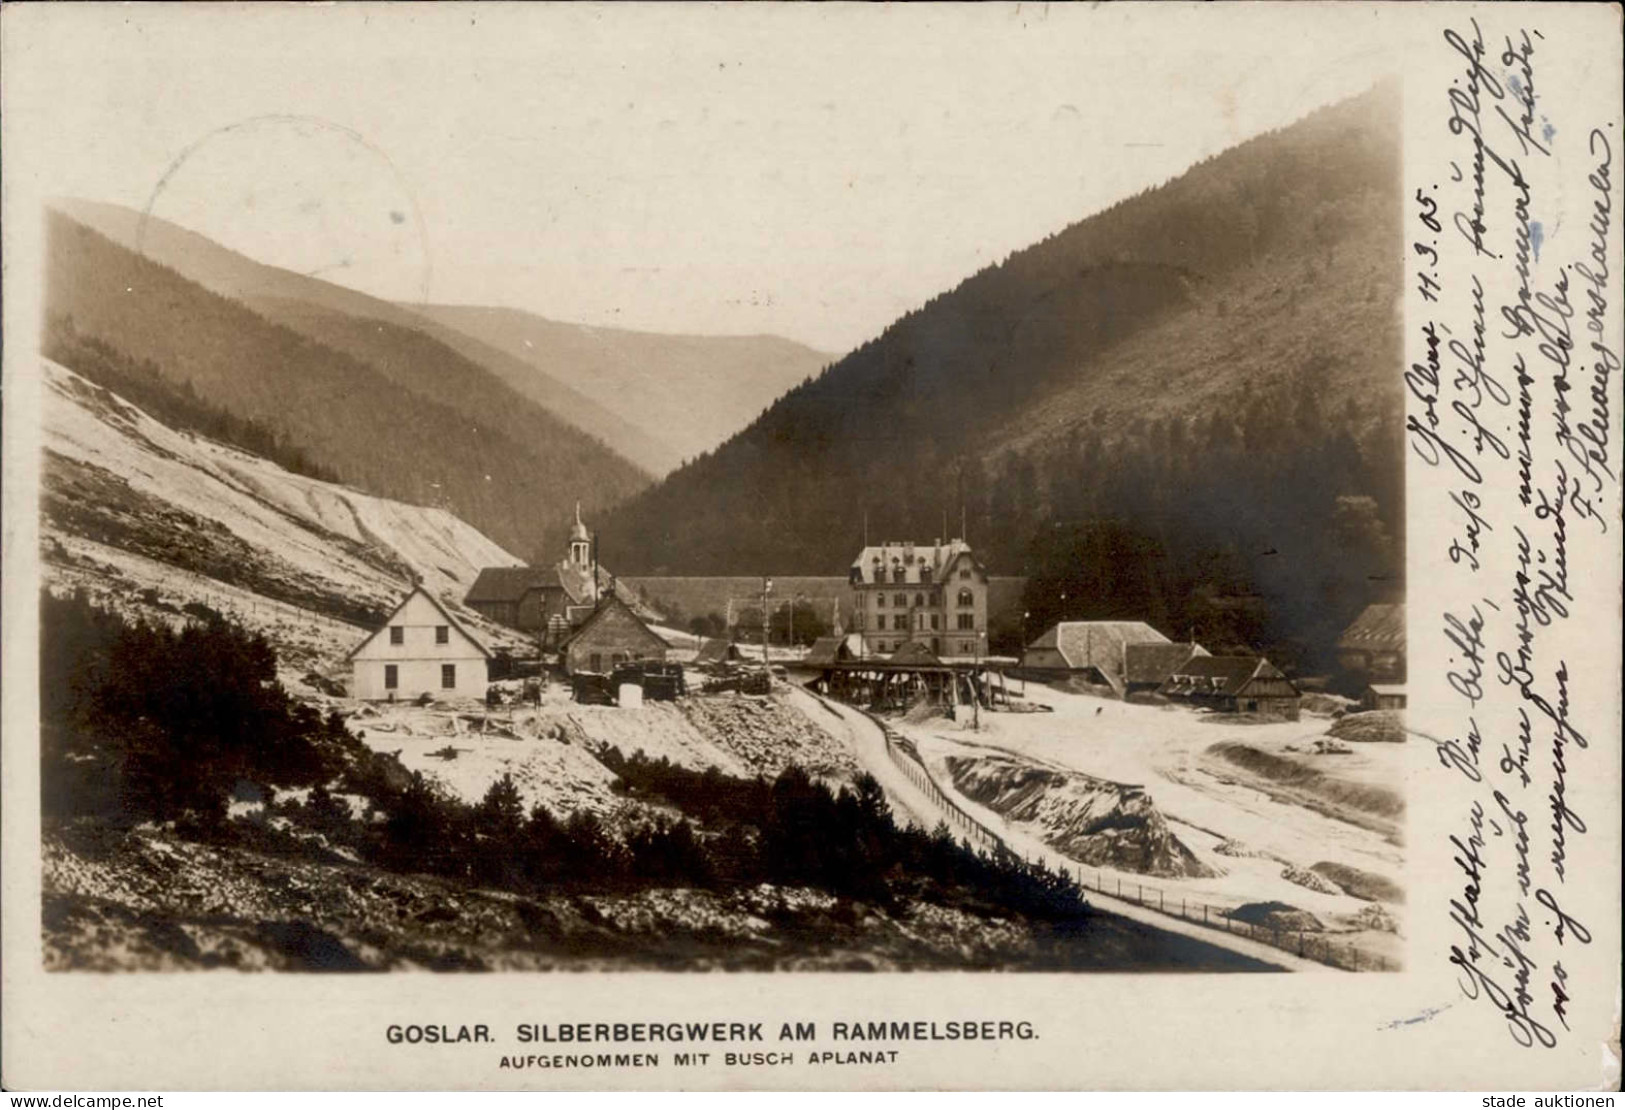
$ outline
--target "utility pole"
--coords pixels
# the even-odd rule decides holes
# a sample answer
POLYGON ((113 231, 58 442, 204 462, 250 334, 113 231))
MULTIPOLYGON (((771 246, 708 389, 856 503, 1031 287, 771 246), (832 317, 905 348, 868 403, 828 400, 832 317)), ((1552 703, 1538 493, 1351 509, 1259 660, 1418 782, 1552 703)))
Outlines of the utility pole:
POLYGON ((985 636, 985 632, 978 632, 976 639, 975 665, 971 678, 971 686, 973 710, 973 729, 979 732, 980 726, 979 708, 980 698, 980 691, 978 687, 977 680, 981 670, 982 660, 982 642, 985 636))
POLYGON ((763 575, 762 604, 761 608, 762 616, 762 655, 764 675, 768 685, 771 686, 771 671, 768 648, 769 638, 769 597, 772 592, 773 586, 771 577, 763 575))

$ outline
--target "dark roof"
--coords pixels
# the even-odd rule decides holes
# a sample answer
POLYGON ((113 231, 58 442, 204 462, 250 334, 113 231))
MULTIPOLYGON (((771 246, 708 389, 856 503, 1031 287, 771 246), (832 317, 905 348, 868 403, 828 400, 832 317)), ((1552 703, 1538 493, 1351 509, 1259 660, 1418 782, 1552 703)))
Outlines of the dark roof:
MULTIPOLYGON (((543 567, 483 567, 465 599, 465 603, 490 602, 518 602, 532 589, 561 589, 575 602, 590 601, 593 595, 591 571, 579 568, 565 561, 543 567)), ((600 566, 600 577, 606 576, 608 572, 600 566)))
POLYGON ((1126 669, 1125 680, 1130 683, 1160 683, 1194 655, 1207 656, 1208 652, 1199 645, 1187 643, 1130 643, 1125 646, 1126 669))
POLYGON ((1343 650, 1376 650, 1404 652, 1406 647, 1405 608, 1402 604, 1380 603, 1369 605, 1344 632, 1337 642, 1336 647, 1343 650))
POLYGON ((546 584, 547 568, 521 567, 483 567, 465 598, 465 603, 486 602, 517 602, 531 586, 546 584))
POLYGON ((1255 679, 1271 679, 1286 681, 1284 674, 1262 657, 1224 656, 1197 656, 1179 665, 1168 677, 1158 691, 1165 694, 1189 694, 1193 693, 1237 695, 1255 679))
POLYGON ((650 629, 636 611, 618 596, 610 595, 575 629, 570 637, 560 646, 560 650, 567 650, 574 641, 580 638, 599 622, 606 614, 617 608, 624 610, 635 621, 637 626, 651 639, 659 643, 663 648, 669 646, 664 639, 650 629))
POLYGON ((395 615, 401 611, 414 595, 421 593, 444 618, 450 627, 454 629, 480 651, 483 656, 488 659, 492 658, 492 654, 482 641, 470 633, 446 608, 442 603, 420 585, 416 585, 406 594, 385 619, 384 623, 360 641, 346 656, 347 660, 352 659, 369 643, 384 632, 395 615))
POLYGON ((910 641, 899 648, 889 656, 889 663, 905 663, 931 665, 936 666, 942 664, 942 660, 925 645, 917 641, 910 641))
POLYGON ((905 543, 891 543, 864 547, 850 566, 849 575, 863 583, 892 582, 891 570, 894 565, 905 569, 904 585, 921 583, 920 570, 930 571, 929 584, 941 584, 950 568, 962 555, 970 557, 974 566, 985 575, 985 568, 964 541, 955 539, 944 543, 923 544, 905 543), (877 577, 877 572, 883 572, 885 577, 877 577))

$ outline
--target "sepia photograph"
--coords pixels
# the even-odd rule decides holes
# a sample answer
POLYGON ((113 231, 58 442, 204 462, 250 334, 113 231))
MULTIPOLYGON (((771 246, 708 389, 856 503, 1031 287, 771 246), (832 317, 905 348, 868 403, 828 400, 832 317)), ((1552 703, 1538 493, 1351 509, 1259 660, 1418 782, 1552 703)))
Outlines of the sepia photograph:
MULTIPOLYGON (((7 755, 37 768, 38 824, 6 845, 38 867, 31 965, 50 984, 282 983, 297 994, 382 973, 431 998, 423 977, 549 991, 550 1007, 494 1029, 462 1005, 366 1021, 367 1042, 484 1050, 482 1083, 564 1082, 514 1072, 604 1068, 607 1058, 533 1055, 610 1038, 557 1002, 660 978, 652 1040, 759 1041, 759 1024, 684 1025, 687 992, 906 991, 912 1009, 807 1023, 798 1062, 877 1067, 864 1084, 934 1085, 883 1069, 913 1040, 1023 1042, 1065 1035, 1026 1011, 928 1010, 930 973, 962 973, 955 991, 1128 992, 1171 978, 1224 998, 1434 974, 1445 987, 1393 1019, 1423 1022, 1453 1005, 1542 1039, 1528 1006, 1437 933, 1452 922, 1517 973, 1536 901, 1572 950, 1580 917, 1529 893, 1530 835, 1616 855, 1618 837, 1564 807, 1565 761, 1591 745, 1535 674, 1535 635, 1494 645, 1492 621, 1579 614, 1565 568, 1530 597, 1530 522, 1516 591, 1473 578, 1478 609, 1440 613, 1440 551, 1459 569, 1514 543, 1487 472, 1541 471, 1530 428, 1529 374, 1495 345, 1556 341, 1529 294, 1483 311, 1508 267, 1495 175, 1515 132, 1530 162, 1572 127, 1533 72, 1537 38, 1413 12, 1402 35, 1386 6, 1251 5, 1073 8, 505 5, 153 6, 123 25, 95 3, 76 14, 6 16, 12 54, 80 41, 68 73, 8 81, 8 112, 62 89, 52 126, 98 145, 8 168, 7 229, 30 225, 28 339, 7 314, 7 549, 28 537, 27 574, 7 564, 7 694, 27 675, 30 728, 7 708, 7 755), (1473 805, 1471 839, 1438 835, 1447 789, 1528 772, 1532 704, 1556 722, 1555 806, 1473 805), (1478 919, 1488 823, 1519 840, 1522 926, 1478 919), (1463 294, 1437 262, 1467 243, 1496 277, 1472 277, 1478 321, 1420 325, 1417 313, 1463 294), (1487 707, 1522 690, 1523 760, 1487 707), (1415 158, 1468 131, 1479 153, 1451 152, 1438 185, 1415 158), (1472 740, 1417 712, 1466 696, 1472 740), (12 484, 24 425, 33 499, 19 505, 12 484), (1419 468, 1463 484, 1419 502, 1419 468), (1269 11, 1305 45, 1274 51, 1269 11), (1429 198, 1477 182, 1479 205, 1429 198), (1406 65, 1402 36, 1438 65, 1406 65)), ((1590 465, 1593 521, 1619 524, 1604 369, 1590 465)), ((1605 567, 1619 535, 1568 516, 1559 461, 1554 548, 1605 567)), ((1579 250, 1582 217, 1524 224, 1524 255, 1579 250)), ((1618 755, 1597 744, 1593 783, 1618 816, 1618 755)), ((1566 1017, 1562 961, 1531 990, 1566 1017)), ((1618 729, 1614 684, 1574 696, 1618 729)), ((1618 636, 1603 578, 1601 637, 1618 636)))
POLYGON ((421 221, 386 156, 360 136, 306 117, 257 118, 201 138, 138 210, 93 197, 61 198, 47 212, 41 670, 46 960, 55 968, 484 969, 488 968, 1302 970, 1306 961, 1374 970, 1398 966, 1403 925, 1403 445, 1400 438, 1397 91, 1378 81, 995 258, 842 353, 851 310, 813 312, 801 336, 672 334, 550 318, 522 284, 488 306, 375 296, 429 283, 421 221))

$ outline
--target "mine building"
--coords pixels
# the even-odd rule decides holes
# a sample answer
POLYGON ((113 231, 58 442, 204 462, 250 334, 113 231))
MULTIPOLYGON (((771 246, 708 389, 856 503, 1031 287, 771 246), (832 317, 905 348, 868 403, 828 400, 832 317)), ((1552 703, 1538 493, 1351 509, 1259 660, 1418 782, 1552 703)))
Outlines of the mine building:
POLYGON ((894 542, 864 547, 848 569, 852 598, 850 631, 862 638, 864 656, 887 656, 915 642, 940 660, 973 659, 987 654, 988 572, 963 539, 925 544, 894 542))
POLYGON ((1401 710, 1406 708, 1408 703, 1407 688, 1405 684, 1382 683, 1373 683, 1365 689, 1360 700, 1361 710, 1401 710))
POLYGON ((352 669, 350 695, 363 700, 414 700, 426 694, 434 698, 484 698, 487 691, 489 650, 463 627, 442 604, 420 586, 415 586, 384 622, 348 654, 352 669))
POLYGON ((665 662, 669 644, 658 635, 620 597, 609 594, 569 636, 560 647, 561 661, 567 674, 606 673, 622 665, 637 661, 665 662))
POLYGON ((1171 643, 1129 643, 1124 648, 1125 671, 1125 696, 1155 693, 1169 676, 1193 658, 1210 654, 1204 647, 1193 642, 1175 642, 1171 643))
POLYGON ((1172 672, 1156 692, 1172 701, 1228 712, 1255 713, 1298 720, 1301 700, 1300 691, 1286 675, 1262 657, 1201 655, 1193 657, 1172 672))
POLYGON ((1042 678, 1076 678, 1121 697, 1128 693, 1129 649, 1136 645, 1172 646, 1168 638, 1146 623, 1138 621, 1063 621, 1050 628, 1025 648, 1021 661, 1021 671, 1042 678))
POLYGON ((1403 604, 1378 603, 1367 606, 1337 640, 1335 650, 1338 663, 1344 670, 1363 673, 1370 682, 1377 684, 1402 684, 1406 678, 1406 642, 1405 609, 1403 604))

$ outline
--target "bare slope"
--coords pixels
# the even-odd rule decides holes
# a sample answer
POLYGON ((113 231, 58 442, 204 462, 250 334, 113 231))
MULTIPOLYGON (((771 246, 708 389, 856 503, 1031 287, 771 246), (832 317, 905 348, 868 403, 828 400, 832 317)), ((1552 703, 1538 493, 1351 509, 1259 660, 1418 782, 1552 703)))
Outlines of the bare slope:
MULTIPOLYGON (((495 375, 409 327, 373 320, 395 343, 382 354, 410 349, 410 359, 384 357, 376 350, 343 351, 219 293, 59 212, 51 212, 47 277, 47 339, 66 334, 75 339, 46 352, 78 371, 91 343, 104 344, 124 363, 142 366, 174 388, 191 390, 202 401, 269 428, 320 466, 377 495, 445 506, 521 553, 556 545, 579 499, 587 512, 600 512, 646 484, 647 475, 595 439, 510 388, 495 375)), ((339 309, 319 309, 362 328, 368 322, 339 309)))
POLYGON ((45 565, 48 580, 116 595, 128 607, 171 613, 193 600, 230 612, 245 623, 268 631, 296 664, 331 664, 360 638, 360 627, 389 609, 415 578, 456 608, 481 566, 517 564, 517 558, 446 510, 404 504, 291 473, 273 463, 200 436, 173 431, 115 395, 46 360, 43 404, 45 565))
POLYGON ((1001 752, 978 758, 948 757, 947 766, 959 791, 1010 820, 1030 825, 1043 840, 1068 857, 1087 864, 1165 877, 1205 877, 1213 875, 1171 831, 1166 820, 1141 786, 1130 786, 1038 764, 1001 752))

